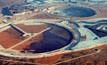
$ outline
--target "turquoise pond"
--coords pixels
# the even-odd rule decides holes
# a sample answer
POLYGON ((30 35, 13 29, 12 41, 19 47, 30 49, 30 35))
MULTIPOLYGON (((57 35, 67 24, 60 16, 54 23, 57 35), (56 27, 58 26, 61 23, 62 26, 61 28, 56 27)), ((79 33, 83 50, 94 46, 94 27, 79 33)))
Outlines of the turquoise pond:
POLYGON ((97 13, 95 11, 89 8, 82 7, 76 6, 71 7, 67 8, 62 11, 63 12, 65 16, 69 16, 78 17, 89 17, 95 15, 97 13))

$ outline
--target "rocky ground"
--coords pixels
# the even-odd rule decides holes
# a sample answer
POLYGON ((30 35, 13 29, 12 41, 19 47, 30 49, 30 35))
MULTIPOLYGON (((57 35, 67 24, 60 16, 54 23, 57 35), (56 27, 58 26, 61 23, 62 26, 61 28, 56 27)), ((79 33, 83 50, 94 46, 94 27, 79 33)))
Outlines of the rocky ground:
POLYGON ((5 7, 10 6, 16 4, 25 3, 25 0, 0 0, 0 7, 5 7))
POLYGON ((46 63, 42 65, 44 65, 48 63, 49 65, 53 65, 50 63, 56 63, 56 64, 54 65, 107 65, 107 45, 105 45, 103 46, 97 47, 92 49, 80 51, 78 52, 74 52, 61 55, 58 55, 50 57, 35 59, 36 60, 32 59, 23 59, 15 58, 11 58, 0 56, 0 59, 0 63, 6 65, 6 64, 9 65, 20 65, 18 64, 23 65, 39 65, 37 64, 33 64, 35 63, 39 63, 37 62, 42 63, 46 63), (90 54, 97 51, 96 50, 96 49, 100 49, 102 51, 100 53, 92 55, 86 57, 80 58, 74 60, 70 60, 69 59, 71 59, 85 55, 90 54), (69 60, 69 61, 65 62, 63 62, 62 61, 67 61, 65 60, 69 60), (6 61, 6 60, 10 60, 11 61, 6 61), (24 61, 25 63, 21 63, 24 61), (57 60, 58 61, 57 64, 56 62, 57 60), (1 60, 1 59, 5 59, 3 60, 1 60), (29 62, 31 63, 26 63, 28 62, 29 62), (62 62, 61 64, 60 62, 61 62, 62 62))
POLYGON ((64 62, 57 65, 107 65, 107 45, 103 46, 97 47, 96 48, 82 51, 73 53, 64 54, 63 59, 62 57, 61 61, 65 61, 66 60, 71 59, 85 55, 90 54, 96 51, 95 50, 95 49, 99 49, 102 51, 100 53, 92 55, 85 57, 73 60, 67 61, 69 62, 64 62))

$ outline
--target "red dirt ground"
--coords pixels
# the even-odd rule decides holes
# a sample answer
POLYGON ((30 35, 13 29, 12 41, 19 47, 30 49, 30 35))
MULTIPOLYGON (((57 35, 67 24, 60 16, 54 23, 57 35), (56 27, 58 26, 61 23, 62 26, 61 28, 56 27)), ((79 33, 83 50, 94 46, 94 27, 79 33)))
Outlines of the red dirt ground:
MULTIPOLYGON (((82 58, 77 59, 66 62, 64 62, 60 64, 57 65, 107 65, 107 45, 102 45, 104 46, 96 47, 97 49, 101 49, 101 52, 97 54, 89 56, 82 58)), ((95 52, 95 50, 93 49, 87 49, 89 50, 77 51, 78 52, 64 54, 61 60, 60 61, 71 59, 81 56, 89 54, 95 52)))
MULTIPOLYGON (((17 26, 24 30, 24 31, 32 33, 38 33, 43 30, 47 28, 47 25, 41 24, 43 25, 30 25, 18 24, 19 25, 15 25, 17 26)), ((12 49, 20 50, 24 50, 24 49, 29 47, 29 45, 33 42, 38 42, 43 39, 43 35, 41 34, 37 36, 24 43, 21 43, 23 44, 16 46, 18 47, 16 47, 12 49)))
POLYGON ((18 43, 19 42, 20 42, 25 39, 26 38, 24 38, 21 36, 18 35, 20 34, 13 29, 12 28, 5 30, 5 31, 0 33, 0 43, 4 48, 8 48, 18 43))
POLYGON ((15 25, 17 26, 23 30, 30 33, 37 33, 47 28, 47 25, 43 24, 39 25, 28 25, 20 24, 15 25))
MULTIPOLYGON (((4 48, 8 48, 11 47, 16 44, 24 40, 25 38, 22 36, 19 35, 21 34, 12 28, 10 28, 6 30, 5 31, 0 33, 0 40, 1 38, 0 43, 4 48)), ((21 28, 25 31, 32 33, 37 33, 47 28, 47 25, 41 24, 43 25, 30 25, 18 24, 17 26, 21 28)), ((41 34, 37 36, 24 43, 21 43, 23 44, 16 46, 18 47, 12 48, 18 50, 22 50, 29 47, 29 45, 33 42, 38 42, 43 39, 43 35, 41 34)))
POLYGON ((39 58, 35 59, 35 62, 45 64, 51 64, 56 62, 60 60, 62 56, 63 55, 56 55, 54 56, 49 57, 39 58))
POLYGON ((37 36, 26 42, 21 44, 22 45, 17 46, 14 48, 12 49, 19 50, 23 50, 30 47, 28 46, 33 42, 38 42, 43 39, 43 35, 41 34, 37 36))

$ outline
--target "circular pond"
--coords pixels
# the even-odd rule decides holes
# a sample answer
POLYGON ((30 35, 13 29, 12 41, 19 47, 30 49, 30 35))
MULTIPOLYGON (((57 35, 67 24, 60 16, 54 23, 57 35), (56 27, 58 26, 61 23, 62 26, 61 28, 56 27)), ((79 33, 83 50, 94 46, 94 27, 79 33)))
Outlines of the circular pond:
POLYGON ((34 53, 40 53, 52 51, 62 48, 68 45, 72 42, 73 38, 73 34, 68 30, 66 28, 55 25, 47 25, 51 28, 50 29, 43 32, 42 35, 43 36, 42 40, 41 40, 38 42, 32 42, 29 47, 29 49, 28 47, 25 51, 31 52, 34 53))
POLYGON ((73 6, 71 7, 60 10, 60 8, 58 12, 53 12, 56 13, 59 15, 66 16, 79 17, 89 17, 95 15, 97 13, 95 11, 89 8, 81 7, 77 6, 73 6))

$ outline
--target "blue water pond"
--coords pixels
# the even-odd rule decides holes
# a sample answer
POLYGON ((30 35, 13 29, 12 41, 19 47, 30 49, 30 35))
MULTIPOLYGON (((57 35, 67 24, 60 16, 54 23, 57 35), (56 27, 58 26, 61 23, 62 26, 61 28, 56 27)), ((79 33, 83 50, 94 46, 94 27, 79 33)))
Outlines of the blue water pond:
POLYGON ((95 15, 97 13, 95 11, 89 8, 81 7, 77 6, 74 6, 67 8, 62 11, 66 16, 81 17, 89 17, 95 15))
POLYGON ((64 38, 58 35, 54 34, 49 31, 52 29, 48 30, 43 33, 44 37, 44 39, 39 42, 35 42, 31 43, 30 47, 26 50, 33 53, 40 53, 47 52, 59 49, 64 47, 68 45, 69 43, 70 45, 70 41, 71 42, 73 38, 73 34, 68 31, 65 32, 69 34, 68 35, 71 37, 68 39, 64 38), (35 51, 32 51, 33 50, 35 51))

